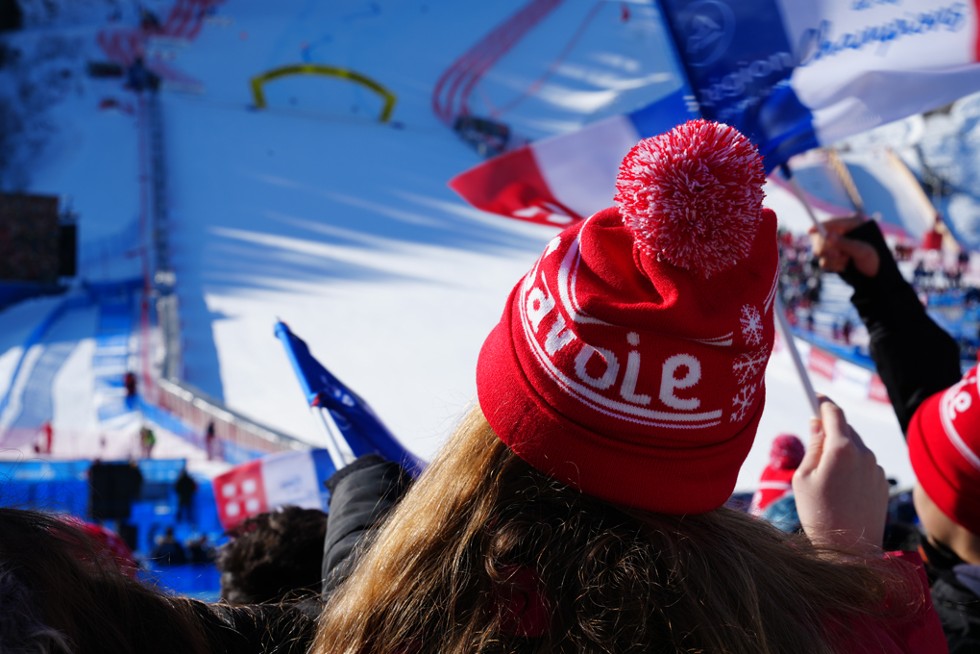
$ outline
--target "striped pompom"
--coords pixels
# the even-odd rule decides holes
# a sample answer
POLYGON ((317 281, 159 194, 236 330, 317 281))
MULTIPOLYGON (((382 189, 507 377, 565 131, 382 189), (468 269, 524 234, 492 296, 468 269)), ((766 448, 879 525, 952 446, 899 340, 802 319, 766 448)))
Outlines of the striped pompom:
POLYGON ((734 266, 744 259, 752 244, 761 215, 765 174, 761 158, 755 146, 737 130, 724 124, 697 119, 687 122, 662 135, 645 139, 632 148, 622 162, 617 180, 615 201, 637 243, 660 259, 705 278, 734 266))

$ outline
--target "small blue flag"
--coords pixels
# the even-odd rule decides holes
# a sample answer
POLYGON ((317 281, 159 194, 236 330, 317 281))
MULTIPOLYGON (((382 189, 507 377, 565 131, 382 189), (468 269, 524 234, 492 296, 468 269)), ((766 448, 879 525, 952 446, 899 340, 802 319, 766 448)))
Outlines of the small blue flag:
POLYGON ((328 411, 337 427, 355 456, 376 453, 388 460, 400 463, 414 476, 421 473, 426 463, 409 452, 385 426, 366 402, 345 385, 312 355, 307 344, 292 332, 284 322, 276 321, 275 334, 283 344, 309 405, 328 411))

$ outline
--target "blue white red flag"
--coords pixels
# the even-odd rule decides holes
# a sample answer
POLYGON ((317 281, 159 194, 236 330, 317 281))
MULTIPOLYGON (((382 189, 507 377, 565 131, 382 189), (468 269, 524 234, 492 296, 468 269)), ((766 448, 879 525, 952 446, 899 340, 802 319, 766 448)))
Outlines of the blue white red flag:
POLYGON ((673 34, 677 52, 704 117, 733 125, 757 143, 770 171, 794 154, 834 142, 892 121, 946 105, 959 97, 980 91, 980 65, 978 61, 978 9, 976 3, 956 0, 813 0, 663 0, 660 5, 673 34))
POLYGON ((486 211, 527 221, 563 227, 612 204, 615 181, 621 160, 640 139, 667 131, 691 118, 697 117, 685 97, 691 94, 684 86, 636 112, 611 117, 588 125, 577 131, 531 143, 488 160, 450 180, 449 185, 471 205, 486 211))
POLYGON ((400 463, 413 475, 421 471, 426 464, 406 449, 381 421, 366 401, 345 385, 312 355, 307 344, 292 332, 285 323, 278 321, 275 326, 275 334, 283 344, 308 403, 312 407, 327 411, 355 457, 375 452, 388 460, 400 463))
POLYGON ((329 495, 323 483, 336 471, 325 449, 315 449, 307 451, 294 451, 272 454, 235 467, 213 478, 212 483, 220 522, 225 530, 232 529, 247 518, 286 505, 327 510, 329 495))

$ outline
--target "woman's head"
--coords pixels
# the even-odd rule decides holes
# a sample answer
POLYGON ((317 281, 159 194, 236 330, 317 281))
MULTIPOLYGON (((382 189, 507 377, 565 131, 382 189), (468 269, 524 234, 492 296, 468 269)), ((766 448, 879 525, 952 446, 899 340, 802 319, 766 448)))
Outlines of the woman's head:
POLYGON ((642 141, 624 159, 617 183, 616 205, 556 235, 528 274, 513 288, 501 320, 484 343, 476 368, 479 403, 494 430, 513 452, 538 469, 589 494, 619 504, 670 514, 706 512, 723 505, 733 490, 741 464, 751 448, 764 403, 764 372, 774 339, 773 305, 778 269, 775 214, 762 208, 765 176, 758 150, 731 126, 693 120, 663 135, 642 141))
POLYGON ((321 586, 322 562, 327 516, 322 510, 288 505, 249 518, 229 532, 231 538, 218 552, 216 564, 221 574, 221 598, 231 604, 245 604, 280 601, 287 598, 318 594, 321 586))

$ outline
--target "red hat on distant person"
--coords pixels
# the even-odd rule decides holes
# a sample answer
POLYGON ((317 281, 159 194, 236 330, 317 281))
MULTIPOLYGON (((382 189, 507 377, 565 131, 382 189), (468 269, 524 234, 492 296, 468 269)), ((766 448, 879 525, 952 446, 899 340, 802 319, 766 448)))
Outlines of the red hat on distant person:
POLYGON ((911 464, 918 482, 935 505, 951 520, 980 536, 980 390, 977 366, 973 366, 964 376, 960 382, 927 398, 915 412, 909 424, 907 438, 911 464))
POLYGON ((740 468, 754 440, 765 397, 764 374, 774 339, 773 311, 778 263, 775 214, 762 207, 765 174, 758 150, 733 127, 697 119, 635 145, 622 162, 616 185, 615 207, 601 211, 555 236, 528 274, 512 289, 501 320, 486 339, 477 362, 478 401, 492 428, 514 453, 540 470, 591 495, 623 505, 672 514, 707 512, 721 506, 731 496, 740 468))
POLYGON ((787 433, 783 433, 776 436, 773 440, 770 450, 770 465, 776 468, 788 470, 795 470, 800 464, 805 455, 805 447, 801 439, 796 435, 787 433))

